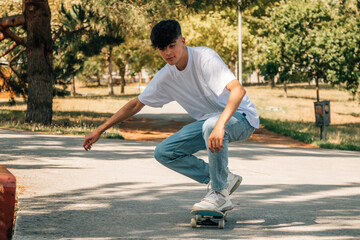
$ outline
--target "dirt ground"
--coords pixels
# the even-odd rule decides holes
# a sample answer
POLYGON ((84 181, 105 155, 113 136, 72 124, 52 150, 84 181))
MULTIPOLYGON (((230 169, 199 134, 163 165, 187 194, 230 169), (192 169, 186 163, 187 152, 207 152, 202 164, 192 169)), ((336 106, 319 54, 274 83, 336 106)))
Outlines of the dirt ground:
MULTIPOLYGON (((157 119, 135 118, 130 118, 130 119, 120 124, 121 133, 126 140, 154 141, 161 141, 174 133, 179 130, 188 123, 176 121, 165 121, 157 119)), ((318 148, 318 146, 313 145, 300 142, 289 137, 284 136, 270 131, 260 126, 260 128, 255 131, 248 141, 252 142, 261 143, 268 145, 277 145, 286 147, 309 148, 318 148)))

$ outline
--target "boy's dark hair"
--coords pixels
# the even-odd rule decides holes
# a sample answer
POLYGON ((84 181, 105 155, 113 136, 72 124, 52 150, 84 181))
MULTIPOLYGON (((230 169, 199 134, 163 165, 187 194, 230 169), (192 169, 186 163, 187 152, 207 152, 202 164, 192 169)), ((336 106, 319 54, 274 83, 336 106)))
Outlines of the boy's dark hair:
POLYGON ((153 48, 163 49, 181 36, 182 36, 180 24, 175 20, 165 20, 158 23, 153 27, 150 38, 152 43, 153 48))

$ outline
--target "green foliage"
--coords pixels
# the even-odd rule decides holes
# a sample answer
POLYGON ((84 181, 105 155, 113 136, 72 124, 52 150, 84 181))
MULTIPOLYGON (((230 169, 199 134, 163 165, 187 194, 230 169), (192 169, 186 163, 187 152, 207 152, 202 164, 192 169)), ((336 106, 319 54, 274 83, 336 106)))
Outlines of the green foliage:
MULTIPOLYGON (((55 72, 57 77, 58 83, 68 83, 70 76, 75 75, 83 70, 85 61, 92 56, 99 55, 105 46, 114 46, 118 45, 124 41, 124 33, 121 28, 121 24, 114 19, 110 7, 103 9, 100 11, 94 7, 92 2, 85 0, 81 4, 73 5, 69 11, 62 6, 61 12, 62 16, 61 21, 63 28, 63 33, 55 43, 55 72)), ((104 1, 99 1, 104 4, 104 1)))
POLYGON ((279 73, 279 69, 280 65, 279 62, 275 62, 269 61, 267 62, 266 62, 260 66, 260 74, 264 76, 264 80, 266 81, 270 81, 275 78, 275 76, 279 73))
POLYGON ((348 1, 348 3, 343 6, 338 6, 336 19, 331 26, 331 31, 324 31, 322 38, 324 39, 324 48, 327 50, 324 55, 324 58, 326 62, 327 70, 327 81, 333 85, 342 86, 354 96, 358 93, 360 77, 360 22, 359 9, 360 11, 359 1, 357 1, 357 5, 355 5, 355 1, 348 1))
MULTIPOLYGON (((262 30, 268 28, 268 22, 263 20, 265 16, 269 16, 269 12, 276 6, 280 0, 253 0, 251 1, 242 1, 241 9, 242 11, 242 56, 243 62, 242 66, 243 76, 246 77, 246 75, 252 74, 256 69, 260 69, 260 66, 262 66, 261 70, 266 79, 269 80, 274 77, 277 73, 273 73, 274 69, 274 65, 280 65, 274 60, 270 60, 273 59, 258 53, 260 52, 270 50, 267 46, 270 42, 266 42, 266 38, 262 38, 264 34, 262 30), (263 72, 266 70, 271 70, 271 72, 263 72)), ((268 54, 274 54, 273 52, 268 54)))
POLYGON ((82 70, 77 76, 82 80, 90 84, 93 79, 91 78, 93 77, 97 77, 95 78, 100 79, 106 68, 106 60, 102 53, 101 54, 88 58, 84 61, 82 70))
MULTIPOLYGON (((164 62, 156 51, 150 47, 149 37, 152 26, 160 20, 169 19, 176 19, 181 22, 184 35, 187 40, 187 44, 193 46, 207 46, 213 48, 220 55, 233 71, 238 57, 237 24, 237 10, 239 5, 239 1, 225 0, 219 0, 215 1, 205 0, 194 0, 190 1, 186 0, 171 1, 167 0, 158 0, 154 1, 139 1, 134 5, 140 5, 145 11, 138 15, 137 23, 144 27, 141 33, 132 38, 126 38, 125 44, 122 44, 116 52, 117 60, 114 61, 128 64, 132 74, 139 72, 142 67, 146 68, 150 73, 154 73, 160 69, 164 64, 164 62)), ((253 47, 251 37, 245 26, 243 29, 243 47, 248 51, 253 47)), ((252 71, 254 67, 248 65, 248 55, 244 54, 244 64, 243 69, 248 72, 252 71)), ((248 0, 242 2, 242 8, 246 8, 253 4, 264 1, 256 1, 248 0)))
POLYGON ((183 34, 187 40, 187 45, 192 46, 206 46, 214 49, 229 66, 234 71, 235 65, 238 55, 238 38, 237 25, 228 20, 232 17, 237 15, 235 10, 227 9, 227 11, 216 12, 205 14, 189 15, 181 22, 183 34), (220 29, 219 26, 223 26, 220 29))
MULTIPOLYGON (((261 69, 261 73, 267 81, 273 79, 275 75, 280 74, 280 82, 285 81, 291 82, 318 79, 342 87, 354 95, 358 92, 360 73, 359 67, 360 49, 360 33, 359 1, 311 0, 300 1, 290 0, 244 0, 240 1, 226 0, 178 0, 174 1, 164 0, 117 1, 113 0, 82 0, 76 5, 67 0, 61 8, 58 0, 50 2, 52 10, 60 9, 60 12, 53 12, 54 19, 52 24, 54 35, 58 32, 59 26, 63 26, 63 31, 54 43, 54 65, 58 83, 68 85, 70 75, 98 76, 104 69, 104 46, 114 46, 114 62, 119 68, 125 64, 129 67, 130 73, 135 74, 144 68, 154 73, 164 65, 163 60, 150 45, 149 37, 152 26, 160 20, 173 18, 181 22, 188 45, 196 46, 203 45, 214 48, 233 71, 238 58, 237 33, 237 10, 240 3, 243 20, 242 36, 243 68, 244 77, 257 69, 261 69), (102 63, 95 63, 93 56, 100 56, 95 58, 102 63)), ((21 13, 21 3, 16 4, 11 2, 1 3, 12 15, 21 13)), ((26 60, 19 58, 13 65, 24 77, 26 60)), ((15 74, 10 78, 17 81, 12 88, 18 89, 21 94, 25 93, 26 85, 21 86, 15 74)), ((0 50, 6 50, 12 42, 6 40, 0 45, 0 50)), ((26 32, 18 27, 20 36, 26 32)), ((15 53, 5 59, 9 60, 15 53)))
MULTIPOLYGON (((264 22, 268 23, 261 33, 263 37, 261 43, 262 47, 257 65, 263 69, 269 69, 265 65, 274 64, 279 65, 282 77, 291 81, 293 75, 304 76, 311 80, 314 79, 330 83, 334 86, 342 86, 353 94, 357 92, 359 85, 360 73, 359 69, 360 59, 359 49, 360 43, 360 35, 358 7, 346 8, 333 0, 324 1, 320 0, 310 1, 311 0, 301 1, 289 0, 287 1, 281 1, 279 5, 273 9, 269 9, 269 16, 263 18, 264 22)), ((272 72, 263 71, 262 73, 269 78, 272 72)))
POLYGON ((0 17, 7 16, 5 15, 9 16, 17 14, 21 14, 22 8, 22 2, 20 1, 0 1, 0 9, 2 9, 2 12, 0 17))
POLYGON ((360 151, 360 146, 354 144, 348 143, 343 143, 337 144, 321 141, 317 141, 314 143, 322 148, 332 149, 345 150, 356 151, 360 151))
MULTIPOLYGON (((115 54, 114 59, 118 66, 127 64, 132 74, 139 72, 144 67, 153 74, 165 64, 156 51, 150 47, 149 34, 153 25, 160 20, 167 19, 176 19, 180 21, 190 14, 196 13, 201 15, 209 14, 208 20, 212 21, 211 37, 207 43, 202 39, 194 40, 194 45, 208 45, 218 51, 232 69, 237 58, 237 33, 236 28, 238 1, 226 0, 218 0, 214 1, 206 0, 179 0, 175 1, 163 0, 150 1, 146 0, 137 1, 93 0, 82 0, 74 4, 68 0, 55 0, 49 2, 53 15, 52 23, 53 33, 56 38, 54 45, 54 68, 56 79, 55 83, 65 85, 70 84, 70 77, 79 74, 86 76, 97 76, 103 71, 104 65, 95 63, 91 56, 102 55, 98 59, 105 58, 103 50, 105 46, 122 46, 114 49, 115 54), (220 31, 215 29, 217 19, 226 27, 220 31), (61 26, 62 31, 58 31, 61 26), (121 45, 125 40, 125 44, 121 45)), ((21 3, 14 4, 8 2, 1 4, 13 14, 21 13, 21 3)), ((243 9, 255 4, 260 4, 265 0, 244 0, 240 2, 243 9)), ((245 43, 246 48, 249 49, 250 44, 245 43)), ((200 32, 204 26, 197 28, 200 32)), ((248 66, 244 62, 244 69, 248 66)))

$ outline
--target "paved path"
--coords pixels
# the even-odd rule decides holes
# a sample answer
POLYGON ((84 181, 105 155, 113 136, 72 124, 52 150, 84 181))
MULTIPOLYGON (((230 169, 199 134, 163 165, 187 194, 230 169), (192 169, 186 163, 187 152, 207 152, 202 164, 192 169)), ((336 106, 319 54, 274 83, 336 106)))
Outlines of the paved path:
MULTIPOLYGON (((230 144, 230 169, 244 177, 243 185, 231 196, 236 208, 231 212, 225 229, 207 228, 191 229, 190 224, 190 210, 193 204, 201 199, 206 193, 206 186, 198 184, 164 167, 155 161, 152 154, 157 143, 101 139, 91 152, 85 152, 82 148, 83 137, 57 136, 0 129, 0 155, 1 163, 8 167, 11 172, 17 176, 18 184, 25 187, 25 191, 20 196, 20 210, 17 221, 15 239, 204 239, 360 239, 360 153, 356 152, 316 149, 300 149, 270 146, 251 143, 240 143, 230 144)), ((199 152, 199 156, 206 156, 205 152, 199 152)))

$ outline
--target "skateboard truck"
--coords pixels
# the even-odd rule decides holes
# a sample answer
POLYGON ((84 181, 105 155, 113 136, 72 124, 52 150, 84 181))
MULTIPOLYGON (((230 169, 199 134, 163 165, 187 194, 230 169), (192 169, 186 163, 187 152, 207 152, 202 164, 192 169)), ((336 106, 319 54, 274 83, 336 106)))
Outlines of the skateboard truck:
POLYGON ((201 210, 193 210, 192 209, 191 214, 195 215, 195 217, 191 219, 191 226, 192 228, 196 228, 198 226, 218 226, 219 229, 223 229, 225 227, 225 223, 227 220, 227 212, 229 211, 220 211, 203 209, 201 210))

